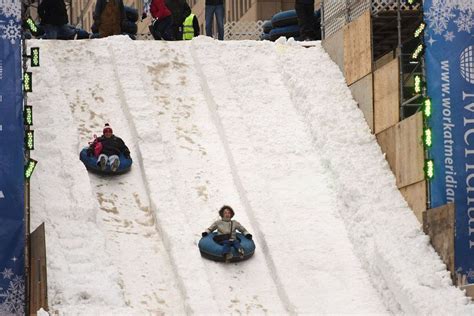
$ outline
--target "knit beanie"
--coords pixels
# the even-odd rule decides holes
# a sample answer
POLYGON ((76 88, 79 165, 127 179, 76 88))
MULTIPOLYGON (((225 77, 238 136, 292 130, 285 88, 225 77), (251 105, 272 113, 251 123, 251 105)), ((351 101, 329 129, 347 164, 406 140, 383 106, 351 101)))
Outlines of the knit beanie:
POLYGON ((104 134, 108 131, 111 133, 113 133, 113 131, 109 124, 110 123, 106 123, 103 130, 103 134, 104 134))

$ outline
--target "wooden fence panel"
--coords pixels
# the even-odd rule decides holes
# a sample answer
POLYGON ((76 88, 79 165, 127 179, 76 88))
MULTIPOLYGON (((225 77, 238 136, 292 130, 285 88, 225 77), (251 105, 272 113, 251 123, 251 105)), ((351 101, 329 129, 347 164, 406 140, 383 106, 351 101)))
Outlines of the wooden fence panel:
POLYGON ((426 212, 427 198, 426 181, 424 180, 417 183, 401 188, 400 187, 400 191, 417 218, 421 225, 423 222, 423 212, 426 212))
POLYGON ((374 110, 375 132, 376 134, 398 123, 399 121, 399 66, 398 59, 394 59, 374 72, 374 110))
POLYGON ((368 10, 354 21, 348 24, 344 28, 344 71, 347 83, 349 85, 364 77, 372 71, 372 59, 371 36, 371 19, 370 10, 368 10))
POLYGON ((396 137, 397 127, 393 126, 376 135, 377 140, 382 151, 386 155, 386 159, 393 173, 396 174, 396 137))
POLYGON ((432 209, 430 209, 423 213, 423 231, 430 236, 431 243, 446 265, 451 273, 451 277, 455 282, 454 251, 455 221, 455 209, 454 204, 448 204, 432 209))
POLYGON ((330 36, 326 38, 322 41, 322 45, 331 58, 339 67, 344 75, 344 33, 343 28, 330 36))
POLYGON ((423 123, 422 113, 420 112, 400 122, 397 126, 397 135, 396 144, 397 148, 396 159, 396 170, 397 186, 400 188, 424 180, 424 173, 423 169, 424 165, 424 149, 422 141, 423 123))
POLYGON ((29 304, 30 315, 36 315, 36 312, 41 308, 48 310, 47 280, 46 250, 44 222, 30 235, 31 246, 30 267, 30 300, 29 304))
POLYGON ((374 129, 373 118, 373 98, 372 77, 372 73, 363 78, 353 84, 349 87, 351 91, 353 98, 357 102, 358 106, 363 113, 366 121, 372 133, 373 133, 374 129))

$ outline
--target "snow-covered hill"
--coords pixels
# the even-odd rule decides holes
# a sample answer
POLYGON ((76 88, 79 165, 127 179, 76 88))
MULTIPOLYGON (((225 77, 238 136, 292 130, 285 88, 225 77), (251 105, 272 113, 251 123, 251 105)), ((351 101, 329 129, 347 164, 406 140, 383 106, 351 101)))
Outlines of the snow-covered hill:
POLYGON ((398 191, 392 174, 351 95, 338 68, 317 42, 313 48, 304 48, 294 42, 220 42, 204 37, 187 42, 132 41, 124 36, 101 40, 71 41, 29 41, 29 46, 41 46, 42 67, 34 72, 34 92, 29 99, 34 106, 36 146, 32 156, 40 161, 32 179, 32 226, 46 221, 50 307, 62 315, 252 314, 311 314, 330 313, 381 314, 397 313, 436 314, 474 313, 463 293, 451 285, 448 273, 398 191), (257 246, 256 254, 250 261, 236 264, 215 263, 201 258, 197 246, 201 233, 217 216, 217 209, 227 203, 236 210, 236 218, 252 232, 257 246), (130 147, 134 164, 131 173, 110 178, 88 174, 77 154, 107 122, 130 147))

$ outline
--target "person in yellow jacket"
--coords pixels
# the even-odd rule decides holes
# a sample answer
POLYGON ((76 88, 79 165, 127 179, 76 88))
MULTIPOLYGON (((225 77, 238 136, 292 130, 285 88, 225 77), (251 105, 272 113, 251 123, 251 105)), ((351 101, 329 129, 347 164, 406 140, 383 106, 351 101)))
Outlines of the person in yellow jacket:
POLYGON ((196 16, 192 13, 190 13, 186 18, 183 23, 183 35, 182 39, 185 40, 190 40, 194 38, 195 37, 200 35, 200 28, 198 20, 196 16))

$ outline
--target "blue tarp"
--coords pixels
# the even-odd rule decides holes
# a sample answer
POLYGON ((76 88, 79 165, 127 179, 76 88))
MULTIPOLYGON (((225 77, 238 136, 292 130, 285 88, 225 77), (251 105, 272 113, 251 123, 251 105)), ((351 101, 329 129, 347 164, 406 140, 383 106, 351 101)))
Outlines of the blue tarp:
POLYGON ((456 217, 455 252, 455 266, 458 274, 466 277, 467 283, 474 283, 474 36, 474 5, 472 1, 455 1, 425 0, 424 5, 424 16, 427 26, 425 34, 426 55, 425 53, 428 93, 432 100, 432 116, 429 121, 433 134, 433 145, 429 152, 430 158, 434 159, 434 177, 430 183, 431 197, 431 206, 435 207, 454 202, 456 217))
POLYGON ((21 55, 21 2, 17 0, 2 0, 0 4, 0 315, 23 315, 25 300, 24 255, 24 247, 25 243, 24 236, 25 231, 24 224, 24 153, 23 149, 24 135, 22 108, 23 97, 22 92, 21 55))

